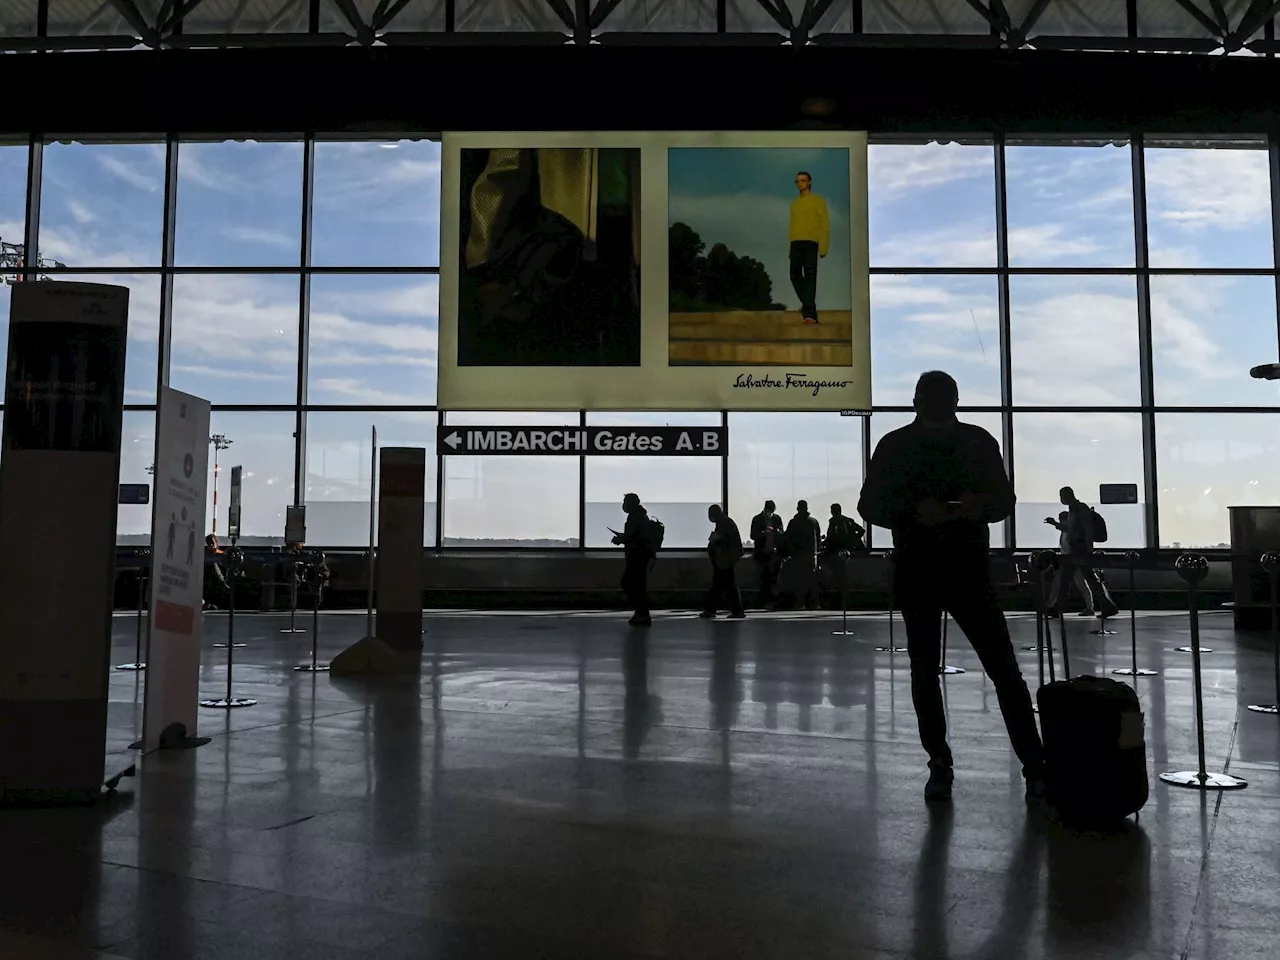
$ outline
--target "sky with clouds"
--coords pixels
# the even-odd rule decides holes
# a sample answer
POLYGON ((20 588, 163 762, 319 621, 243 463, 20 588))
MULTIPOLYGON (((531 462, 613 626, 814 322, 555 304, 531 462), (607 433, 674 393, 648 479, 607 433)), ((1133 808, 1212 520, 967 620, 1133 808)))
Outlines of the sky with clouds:
MULTIPOLYGON (((432 267, 439 263, 439 144, 317 143, 311 258, 315 265, 352 268, 351 272, 313 276, 307 391, 311 403, 358 406, 435 403, 438 279, 429 273, 378 274, 379 267, 432 267)), ((220 404, 293 404, 297 393, 300 277, 303 155, 299 143, 184 143, 179 150, 171 383, 220 404)), ((1135 263, 1129 148, 1010 146, 1007 151, 1010 264, 1033 271, 1072 267, 1099 273, 1014 275, 1010 280, 1012 382, 1016 405, 1125 406, 1138 403, 1137 281, 1121 272, 1135 263)), ((877 405, 906 404, 919 371, 940 366, 957 376, 964 404, 997 404, 1001 393, 997 278, 963 271, 997 265, 993 153, 989 145, 872 145, 869 206, 872 265, 883 270, 871 278, 873 391, 877 405), (925 266, 939 273, 892 272, 925 266)), ((1277 355, 1275 278, 1223 275, 1153 275, 1150 287, 1157 404, 1222 406, 1219 414, 1160 413, 1156 418, 1162 542, 1213 546, 1227 539, 1227 505, 1278 502, 1273 417, 1227 413, 1231 407, 1277 403, 1276 386, 1247 379, 1247 367, 1277 355)), ((126 403, 154 403, 161 283, 153 272, 162 255, 164 149, 157 144, 55 144, 44 148, 41 255, 74 268, 112 267, 98 279, 131 287, 126 403)), ((668 543, 693 546, 706 542, 705 504, 719 499, 719 461, 590 461, 583 491, 575 459, 447 460, 445 538, 575 539, 579 496, 588 498, 587 544, 603 545, 622 493, 637 489, 668 524, 668 543)), ((1273 269, 1268 171, 1265 150, 1147 149, 1149 256, 1153 268, 1273 269)), ((744 522, 770 496, 787 512, 803 496, 821 512, 834 500, 852 509, 861 481, 861 427, 857 419, 805 414, 733 414, 730 423, 730 510, 744 522)), ((1020 546, 1053 545, 1053 531, 1039 523, 1064 482, 1093 497, 1100 482, 1143 482, 1139 415, 1082 411, 1070 414, 1016 413, 1013 418, 1020 546)), ((366 527, 371 424, 382 443, 434 446, 434 413, 341 413, 310 414, 304 481, 312 538, 357 543, 366 527)), ((212 428, 236 441, 220 464, 245 464, 245 532, 277 536, 294 489, 294 414, 216 411, 212 428)), ((26 148, 0 146, 0 240, 22 242, 26 148)), ((126 413, 123 482, 146 482, 154 431, 151 412, 126 413)), ((1113 546, 1137 545, 1143 538, 1141 509, 1121 508, 1110 522, 1113 546)), ((121 507, 121 534, 141 534, 148 526, 146 508, 121 507)), ((707 415, 609 415, 630 422, 698 422, 707 415)), ((905 419, 885 412, 872 418, 873 441, 905 419)), ((998 415, 969 417, 999 434, 998 415)), ((8 286, 0 287, 0 321, 7 320, 8 286)), ((225 528, 226 476, 222 477, 221 529, 225 528)))

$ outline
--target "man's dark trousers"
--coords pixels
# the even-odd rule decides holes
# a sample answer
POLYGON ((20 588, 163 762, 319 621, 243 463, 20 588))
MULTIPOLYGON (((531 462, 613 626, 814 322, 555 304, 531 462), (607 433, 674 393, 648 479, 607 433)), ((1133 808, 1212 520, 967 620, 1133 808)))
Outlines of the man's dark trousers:
POLYGON ((624 571, 621 581, 621 588, 628 600, 633 605, 636 616, 644 617, 650 615, 647 587, 647 577, 650 557, 638 552, 626 557, 624 571))
POLYGON ((735 568, 731 566, 723 569, 713 567, 712 578, 712 584, 705 600, 704 613, 715 614, 719 608, 718 604, 721 598, 726 599, 731 613, 736 615, 743 613, 743 605, 739 589, 736 582, 735 568))
POLYGON ((994 597, 986 552, 972 556, 914 556, 900 548, 895 552, 894 587, 905 625, 911 670, 911 688, 923 747, 934 765, 950 767, 953 759, 947 740, 946 720, 939 675, 941 663, 941 614, 946 610, 972 645, 995 688, 1013 749, 1022 763, 1024 776, 1037 779, 1043 775, 1043 750, 1028 689, 1017 663, 1005 618, 994 597))
POLYGON ((790 243, 789 255, 790 261, 790 279, 796 294, 800 301, 802 318, 817 320, 816 296, 819 253, 819 244, 815 241, 796 240, 790 243))

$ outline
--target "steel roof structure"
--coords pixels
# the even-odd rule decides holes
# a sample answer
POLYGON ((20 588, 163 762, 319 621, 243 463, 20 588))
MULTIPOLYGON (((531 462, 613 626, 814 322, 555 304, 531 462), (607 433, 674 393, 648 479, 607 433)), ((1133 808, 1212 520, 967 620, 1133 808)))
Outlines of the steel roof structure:
POLYGON ((1280 0, 0 0, 0 48, 3 52, 305 46, 580 45, 798 45, 918 48, 1156 52, 1210 55, 1271 56, 1276 52, 1275 26, 1280 0))

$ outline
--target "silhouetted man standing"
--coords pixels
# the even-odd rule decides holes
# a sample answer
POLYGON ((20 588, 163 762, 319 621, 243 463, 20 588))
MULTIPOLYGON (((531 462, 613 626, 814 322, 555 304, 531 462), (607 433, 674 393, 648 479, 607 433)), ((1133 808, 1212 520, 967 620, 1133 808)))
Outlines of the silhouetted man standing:
POLYGON ((1044 797, 1043 752, 1029 693, 1014 654, 1005 619, 994 597, 989 571, 989 526, 1011 515, 1015 500, 995 439, 982 428, 957 421, 958 387, 948 374, 932 370, 920 376, 913 401, 917 416, 912 423, 885 436, 876 447, 859 502, 859 512, 870 522, 892 530, 895 551, 894 588, 906 627, 913 697, 922 743, 929 757, 930 776, 924 792, 926 801, 950 801, 954 765, 948 742, 940 681, 942 612, 947 610, 968 638, 995 687, 1012 745, 1022 764, 1029 802, 1044 797))
POLYGON ((627 516, 623 532, 612 537, 612 544, 624 546, 625 565, 621 585, 622 590, 634 608, 634 614, 629 623, 633 626, 651 626, 651 620, 647 590, 647 577, 649 566, 655 556, 655 550, 650 538, 648 514, 636 493, 629 493, 624 496, 622 507, 627 516))
POLYGON ((778 543, 784 528, 783 521, 776 512, 776 504, 771 500, 766 500, 763 511, 752 519, 751 528, 751 538, 753 542, 752 559, 759 571, 759 587, 761 595, 761 605, 765 606, 772 600, 778 573, 778 543))
POLYGON ((712 569, 712 582, 701 617, 705 619, 715 619, 721 598, 726 599, 732 619, 743 619, 745 615, 739 589, 736 583, 735 569, 744 552, 741 535, 737 525, 717 503, 708 507, 708 520, 715 525, 709 540, 707 550, 712 569))

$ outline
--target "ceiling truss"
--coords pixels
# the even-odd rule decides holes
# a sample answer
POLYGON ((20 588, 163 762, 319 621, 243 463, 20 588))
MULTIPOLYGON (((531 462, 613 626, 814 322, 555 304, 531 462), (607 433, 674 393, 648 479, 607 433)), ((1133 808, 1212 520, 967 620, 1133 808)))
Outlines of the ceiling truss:
POLYGON ((1076 0, 1031 0, 1015 18, 1006 0, 962 0, 989 27, 986 35, 952 30, 934 0, 924 0, 929 27, 911 23, 894 6, 896 0, 673 0, 650 0, 641 16, 632 11, 627 24, 645 29, 619 30, 612 21, 626 0, 379 0, 360 3, 356 0, 272 0, 277 9, 253 31, 244 26, 252 5, 261 8, 263 0, 236 0, 222 24, 202 14, 197 31, 188 20, 205 6, 205 0, 100 0, 74 28, 49 31, 49 0, 39 0, 34 36, 0 25, 1 51, 278 46, 564 44, 723 44, 921 47, 1144 51, 1213 54, 1247 52, 1271 56, 1280 53, 1273 26, 1280 13, 1280 0, 1165 0, 1167 20, 1186 19, 1168 30, 1174 37, 1149 36, 1138 30, 1135 2, 1112 1, 1127 8, 1127 31, 1101 29, 1076 0), (715 32, 664 33, 652 31, 665 9, 680 4, 697 8, 715 22, 715 32), (1037 28, 1053 7, 1097 35, 1054 36, 1037 28), (523 23, 504 32, 472 28, 488 7, 498 4, 523 23), (397 22, 415 4, 419 17, 444 28, 418 33, 397 22), (897 32, 863 31, 863 17, 872 9, 897 32), (746 22, 744 8, 755 11, 753 28, 735 33, 730 24, 746 22), (841 17, 846 21, 840 30, 828 29, 841 17))

